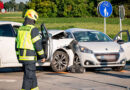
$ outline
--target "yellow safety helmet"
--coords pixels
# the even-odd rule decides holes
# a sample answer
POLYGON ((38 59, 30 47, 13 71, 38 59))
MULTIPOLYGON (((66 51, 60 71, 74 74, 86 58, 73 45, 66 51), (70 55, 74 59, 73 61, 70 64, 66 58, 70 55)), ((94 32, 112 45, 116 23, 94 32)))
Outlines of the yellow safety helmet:
POLYGON ((38 15, 36 11, 32 9, 28 9, 30 10, 27 10, 24 17, 27 17, 36 21, 37 21, 38 17, 38 15))

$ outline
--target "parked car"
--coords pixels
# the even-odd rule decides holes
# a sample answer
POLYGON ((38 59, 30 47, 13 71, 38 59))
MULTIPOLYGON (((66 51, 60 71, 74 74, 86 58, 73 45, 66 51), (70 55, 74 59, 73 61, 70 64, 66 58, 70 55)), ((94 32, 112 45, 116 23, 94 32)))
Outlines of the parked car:
MULTIPOLYGON (((70 46, 69 45, 73 40, 74 39, 69 39, 65 38, 64 33, 66 32, 62 31, 57 31, 49 32, 45 29, 44 25, 41 26, 42 30, 42 34, 44 38, 43 39, 43 46, 45 50, 45 53, 47 57, 47 62, 43 63, 38 62, 37 65, 44 66, 51 66, 54 71, 59 72, 64 71, 70 66, 74 63, 73 62, 74 55, 71 49, 66 47, 70 46)), ((18 28, 22 25, 21 23, 6 21, 0 21, 0 67, 19 67, 22 65, 20 64, 19 64, 16 56, 15 45, 16 33, 18 28)))
POLYGON ((84 66, 82 67, 89 68, 106 67, 110 67, 114 70, 118 70, 119 71, 123 69, 126 63, 126 58, 124 50, 123 45, 120 45, 112 40, 110 37, 103 33, 99 31, 95 30, 86 29, 74 28, 70 28, 72 29, 68 29, 65 31, 67 34, 67 38, 72 38, 74 39, 79 43, 76 45, 75 54, 74 64, 84 66))

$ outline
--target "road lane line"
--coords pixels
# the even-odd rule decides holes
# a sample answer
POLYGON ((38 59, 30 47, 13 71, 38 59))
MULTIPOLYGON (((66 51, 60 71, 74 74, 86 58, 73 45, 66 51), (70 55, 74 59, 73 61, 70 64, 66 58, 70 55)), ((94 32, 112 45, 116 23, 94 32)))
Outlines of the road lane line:
POLYGON ((11 79, 13 80, 10 79, 0 79, 0 82, 8 82, 12 83, 18 81, 16 80, 11 79))

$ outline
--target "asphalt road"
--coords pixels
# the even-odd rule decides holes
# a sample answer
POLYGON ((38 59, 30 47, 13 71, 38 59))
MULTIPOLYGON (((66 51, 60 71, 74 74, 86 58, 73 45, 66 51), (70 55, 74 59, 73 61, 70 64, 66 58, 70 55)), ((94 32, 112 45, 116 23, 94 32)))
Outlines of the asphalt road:
MULTIPOLYGON (((108 68, 109 69, 99 69, 95 71, 87 71, 84 73, 83 74, 79 73, 71 73, 67 72, 59 73, 52 72, 49 68, 43 68, 43 71, 42 68, 38 68, 37 73, 38 82, 40 90, 130 90, 130 65, 128 65, 122 72, 118 72, 112 71, 112 70, 108 68)), ((0 90, 20 90, 21 88, 22 83, 23 71, 22 72, 21 68, 3 68, 5 69, 0 69, 0 90)))

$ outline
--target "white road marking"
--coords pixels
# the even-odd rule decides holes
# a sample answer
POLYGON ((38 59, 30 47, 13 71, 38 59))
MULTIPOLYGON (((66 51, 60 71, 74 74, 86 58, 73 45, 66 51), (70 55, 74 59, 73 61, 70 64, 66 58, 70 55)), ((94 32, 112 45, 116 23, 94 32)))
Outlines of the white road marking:
POLYGON ((0 79, 0 82, 8 82, 12 83, 17 81, 17 80, 5 79, 0 79))

